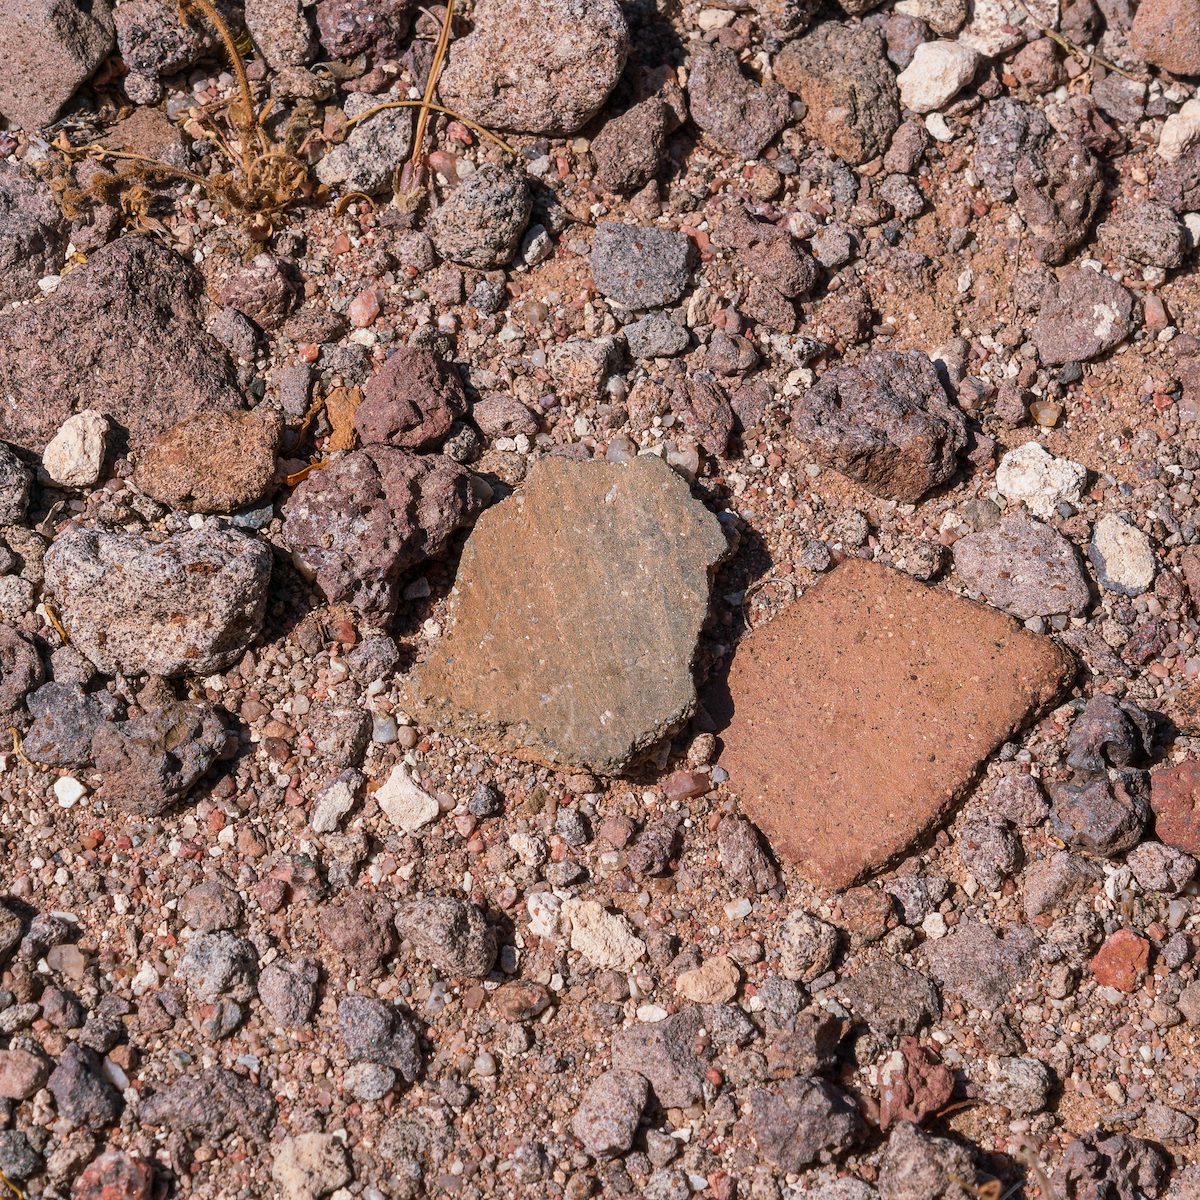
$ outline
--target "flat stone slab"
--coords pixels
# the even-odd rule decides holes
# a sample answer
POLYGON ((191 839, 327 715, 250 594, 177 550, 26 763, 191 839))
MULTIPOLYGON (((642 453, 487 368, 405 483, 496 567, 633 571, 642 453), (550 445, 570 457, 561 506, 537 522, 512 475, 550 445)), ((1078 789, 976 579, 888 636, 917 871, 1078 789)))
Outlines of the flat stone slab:
POLYGON ((1005 615, 877 564, 849 559, 780 616, 747 636, 737 648, 728 681, 732 712, 720 761, 747 814, 760 826, 777 854, 815 884, 842 890, 896 861, 950 812, 990 754, 1062 693, 1076 672, 1073 657, 1051 640, 1029 633, 1005 615))
POLYGON ((655 456, 642 456, 622 465, 547 457, 534 465, 523 491, 482 514, 466 544, 458 573, 448 630, 406 688, 406 703, 415 718, 527 759, 614 774, 690 716, 697 701, 691 669, 697 638, 708 609, 711 572, 727 550, 719 521, 691 496, 687 483, 655 456))

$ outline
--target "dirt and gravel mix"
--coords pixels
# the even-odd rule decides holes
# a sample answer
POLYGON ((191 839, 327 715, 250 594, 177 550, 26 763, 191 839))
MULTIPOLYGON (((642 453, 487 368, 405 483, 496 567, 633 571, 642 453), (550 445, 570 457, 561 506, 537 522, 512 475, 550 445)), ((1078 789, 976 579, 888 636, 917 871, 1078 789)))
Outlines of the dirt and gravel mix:
POLYGON ((0 1194, 49 1200, 374 1200, 638 1197, 648 1200, 1199 1200, 1200 1073, 1200 0, 467 0, 453 12, 387 0, 0 0, 0 786, 0 1194))

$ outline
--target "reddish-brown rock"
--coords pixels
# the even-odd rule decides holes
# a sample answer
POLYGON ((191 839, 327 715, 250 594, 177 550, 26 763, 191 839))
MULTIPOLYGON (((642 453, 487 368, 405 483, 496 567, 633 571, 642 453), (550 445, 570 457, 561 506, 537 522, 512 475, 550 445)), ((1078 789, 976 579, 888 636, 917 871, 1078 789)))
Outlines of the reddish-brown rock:
POLYGON ((645 456, 622 465, 548 457, 535 464, 523 492, 482 514, 464 550, 455 588, 457 598, 450 627, 414 675, 407 703, 412 714, 436 726, 451 726, 482 744, 495 744, 530 759, 614 773, 690 716, 696 700, 691 667, 698 634, 707 613, 710 573, 727 547, 717 519, 691 497, 686 483, 657 457, 645 456))
POLYGON ((1160 841, 1192 855, 1200 855, 1200 759, 1189 758, 1174 766, 1153 772, 1151 779, 1151 806, 1155 815, 1155 831, 1160 841))
POLYGON ((721 762, 748 815, 759 825, 780 857, 792 862, 814 883, 844 889, 900 857, 951 810, 989 754, 1061 694, 1075 672, 1072 656, 1049 640, 1026 632, 1009 617, 876 564, 850 559, 778 618, 750 634, 737 649, 729 677, 731 713, 721 762))
POLYGON ((138 456, 134 476, 136 485, 158 502, 176 508, 205 513, 229 513, 260 500, 270 488, 275 474, 275 458, 283 426, 282 416, 274 410, 262 409, 249 412, 222 410, 201 413, 182 422, 159 436, 138 456))
POLYGON ((1190 76, 1200 74, 1200 0, 1141 0, 1134 17, 1130 38, 1133 46, 1151 63, 1174 74, 1190 76))
POLYGON ((1128 929, 1120 929, 1108 937, 1089 964, 1091 972, 1101 986, 1112 987, 1127 993, 1132 992, 1138 985, 1148 968, 1150 947, 1149 941, 1128 929))
POLYGON ((355 412, 354 427, 364 445, 385 444, 408 450, 430 449, 445 439, 455 421, 467 412, 467 400, 457 373, 428 347, 404 346, 394 352, 365 386, 362 401, 355 412))

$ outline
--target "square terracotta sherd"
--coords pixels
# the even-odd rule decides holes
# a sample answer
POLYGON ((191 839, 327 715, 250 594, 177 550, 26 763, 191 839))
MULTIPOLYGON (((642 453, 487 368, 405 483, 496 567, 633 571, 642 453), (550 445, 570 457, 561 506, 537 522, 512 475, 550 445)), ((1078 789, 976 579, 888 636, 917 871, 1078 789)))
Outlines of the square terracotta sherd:
POLYGON ((901 858, 952 810, 991 753, 1058 698, 1072 681, 1077 665, 1070 654, 1048 638, 1033 634, 1005 615, 874 563, 851 559, 833 571, 780 616, 749 634, 736 650, 729 677, 730 716, 721 762, 748 815, 757 822, 782 860, 794 864, 811 882, 833 889, 847 888, 901 858))

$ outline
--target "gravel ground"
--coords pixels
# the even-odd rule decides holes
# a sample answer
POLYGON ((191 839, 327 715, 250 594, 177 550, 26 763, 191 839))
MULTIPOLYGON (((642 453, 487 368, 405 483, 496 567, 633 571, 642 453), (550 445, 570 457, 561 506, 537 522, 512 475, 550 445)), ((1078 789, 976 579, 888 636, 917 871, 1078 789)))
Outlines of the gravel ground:
POLYGON ((1200 7, 1195 0, 864 4, 769 0, 710 7, 601 0, 479 0, 457 16, 424 180, 398 180, 413 145, 412 112, 394 108, 344 127, 378 102, 420 97, 441 18, 392 0, 226 4, 272 139, 291 136, 301 185, 271 221, 224 210, 216 190, 66 149, 101 142, 210 177, 228 169, 215 128, 238 86, 204 20, 154 0, 63 7, 60 29, 24 0, 0 0, 15 46, 0 88, 0 713, 15 739, 0 761, 0 1178, 16 1195, 51 1199, 601 1196, 775 1200, 1120 1200, 1200 1198, 1200 883, 1200 440, 1200 287, 1200 7), (836 601, 827 640, 789 657, 820 597, 845 596, 854 558, 902 573, 908 653, 940 663, 939 689, 906 688, 881 710, 875 673, 810 665, 883 628, 871 597, 836 601), (988 722, 984 659, 1009 641, 1068 669, 988 722), (739 694, 736 648, 780 619, 774 636, 739 694), (744 715, 760 705, 805 725, 768 741, 744 715), (814 821, 837 863, 807 859, 814 821))

